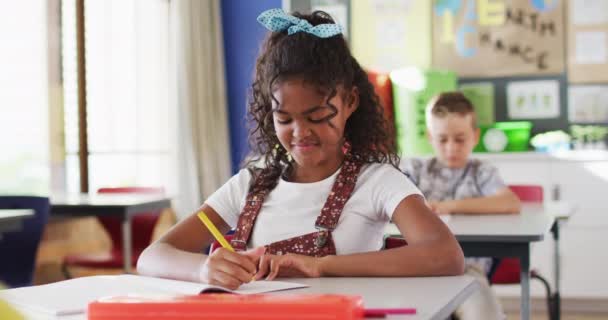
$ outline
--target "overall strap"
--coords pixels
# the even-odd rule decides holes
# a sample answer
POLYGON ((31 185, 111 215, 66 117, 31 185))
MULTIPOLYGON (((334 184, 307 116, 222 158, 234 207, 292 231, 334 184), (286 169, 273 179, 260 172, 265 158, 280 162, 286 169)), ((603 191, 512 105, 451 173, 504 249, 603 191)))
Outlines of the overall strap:
POLYGON ((320 230, 326 230, 333 231, 337 226, 339 218, 346 203, 351 196, 356 184, 359 172, 362 166, 362 163, 358 161, 353 161, 347 158, 344 163, 332 187, 332 189, 315 223, 315 227, 320 230))
POLYGON ((236 251, 244 251, 248 242, 256 219, 260 211, 264 201, 269 191, 261 187, 263 179, 261 178, 268 172, 264 169, 251 186, 247 195, 245 205, 239 217, 234 235, 230 242, 236 251))

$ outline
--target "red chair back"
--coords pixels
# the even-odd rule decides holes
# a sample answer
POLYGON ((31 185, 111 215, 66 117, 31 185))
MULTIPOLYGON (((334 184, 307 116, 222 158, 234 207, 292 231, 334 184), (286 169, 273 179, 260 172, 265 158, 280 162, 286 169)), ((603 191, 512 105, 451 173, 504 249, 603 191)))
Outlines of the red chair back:
MULTIPOLYGON (((142 251, 150 244, 155 226, 160 216, 161 211, 143 213, 133 216, 131 223, 132 247, 133 265, 135 265, 138 258, 142 251)), ((98 219, 111 238, 112 246, 112 255, 118 257, 122 257, 123 240, 122 235, 122 220, 116 217, 100 216, 98 219)), ((142 194, 164 194, 164 189, 160 187, 119 187, 115 188, 102 188, 98 189, 98 194, 131 194, 135 193, 142 194)))
POLYGON ((399 247, 407 245, 407 241, 405 239, 397 237, 386 237, 384 243, 384 249, 390 249, 399 247))
MULTIPOLYGON (((491 284, 516 284, 520 282, 520 266, 518 258, 502 258, 491 277, 491 284)), ((543 202, 543 190, 542 186, 536 185, 510 185, 509 187, 519 198, 523 202, 543 202)))
POLYGON ((510 185, 509 187, 519 198, 523 202, 543 202, 543 187, 538 185, 510 185))
POLYGON ((384 116, 387 121, 392 121, 394 116, 393 115, 393 102, 392 83, 388 74, 376 71, 367 70, 368 79, 373 86, 376 93, 377 94, 384 111, 384 116))

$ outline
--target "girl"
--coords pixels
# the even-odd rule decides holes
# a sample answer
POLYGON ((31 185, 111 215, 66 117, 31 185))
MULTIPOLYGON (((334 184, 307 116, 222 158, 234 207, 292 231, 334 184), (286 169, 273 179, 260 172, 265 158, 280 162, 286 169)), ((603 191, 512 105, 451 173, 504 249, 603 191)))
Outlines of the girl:
POLYGON ((324 12, 288 15, 280 9, 272 9, 261 14, 257 20, 271 31, 258 58, 248 113, 254 125, 250 133, 251 147, 254 155, 241 171, 207 199, 200 208, 223 233, 235 227, 236 232, 231 242, 237 253, 221 248, 208 255, 200 253, 214 240, 195 214, 177 224, 169 232, 143 252, 138 263, 138 272, 148 275, 209 283, 234 289, 247 282, 264 277, 271 280, 278 276, 320 277, 325 276, 417 276, 458 275, 464 272, 463 254, 454 237, 437 216, 430 212, 421 193, 397 168, 398 160, 395 144, 383 115, 376 95, 365 73, 351 54, 339 26, 324 12), (390 220, 395 222, 408 242, 408 246, 380 251, 383 244, 383 229, 390 220))

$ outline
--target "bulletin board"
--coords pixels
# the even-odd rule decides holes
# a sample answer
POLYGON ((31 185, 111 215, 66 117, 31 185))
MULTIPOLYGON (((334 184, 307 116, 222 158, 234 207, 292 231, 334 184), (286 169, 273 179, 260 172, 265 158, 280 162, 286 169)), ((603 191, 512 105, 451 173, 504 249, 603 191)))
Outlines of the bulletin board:
POLYGON ((608 1, 604 0, 587 0, 583 1, 568 1, 568 80, 572 83, 603 83, 608 82, 608 1))
POLYGON ((440 69, 454 70, 461 78, 475 78, 513 76, 529 76, 558 75, 565 70, 564 2, 559 0, 434 0, 432 6, 433 31, 432 36, 433 66, 440 69))
POLYGON ((510 77, 488 78, 475 78, 459 79, 459 85, 461 88, 471 83, 487 82, 491 82, 494 87, 493 91, 494 97, 493 106, 495 121, 500 122, 525 120, 533 123, 531 135, 539 133, 554 130, 568 130, 570 124, 568 120, 568 107, 567 102, 568 98, 567 91, 568 85, 565 73, 558 76, 526 76, 510 77), (521 117, 513 118, 509 109, 510 98, 509 91, 510 86, 520 83, 533 82, 547 82, 545 81, 557 82, 559 99, 557 116, 535 117, 521 117))

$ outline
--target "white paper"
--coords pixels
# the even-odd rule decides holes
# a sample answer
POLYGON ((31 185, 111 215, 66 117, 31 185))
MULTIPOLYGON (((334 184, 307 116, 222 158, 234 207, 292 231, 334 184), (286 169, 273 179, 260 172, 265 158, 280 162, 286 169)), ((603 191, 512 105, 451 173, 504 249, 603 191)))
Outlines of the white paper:
POLYGON ((598 31, 585 31, 583 32, 576 32, 575 37, 575 62, 578 64, 604 64, 608 61, 607 52, 607 39, 606 32, 598 31))
POLYGON ((11 289, 0 291, 0 298, 12 304, 30 310, 58 316, 63 315, 85 313, 88 303, 98 299, 111 296, 142 295, 146 296, 155 295, 194 295, 207 291, 220 291, 244 294, 252 294, 307 287, 307 285, 289 282, 271 281, 257 281, 242 285, 236 292, 221 287, 189 282, 133 275, 119 275, 117 276, 95 276, 78 278, 44 285, 11 289))
POLYGON ((608 122, 608 85, 580 85, 582 86, 571 85, 568 92, 568 118, 570 122, 583 123, 603 123, 608 122))
POLYGON ((604 24, 608 23, 608 1, 604 0, 572 0, 567 4, 570 6, 571 12, 572 23, 579 26, 604 24))
POLYGON ((554 118, 559 117, 560 113, 559 84, 558 80, 543 80, 541 81, 521 81, 511 82, 507 84, 507 108, 509 118, 514 119, 535 119, 554 118))

